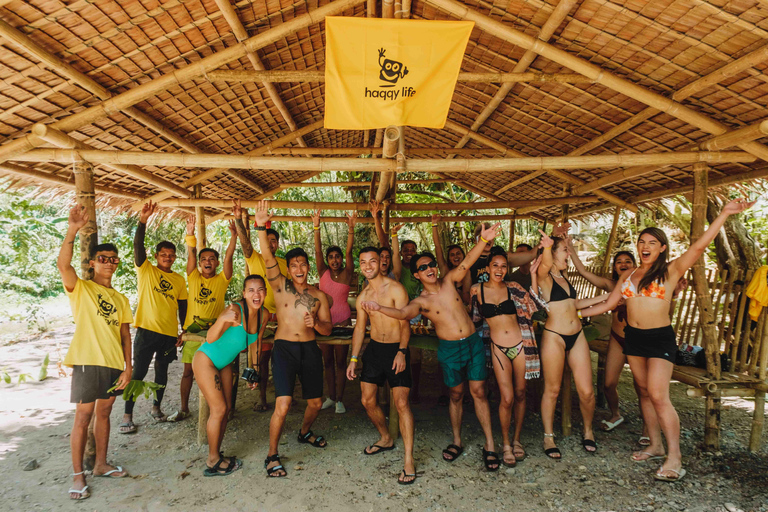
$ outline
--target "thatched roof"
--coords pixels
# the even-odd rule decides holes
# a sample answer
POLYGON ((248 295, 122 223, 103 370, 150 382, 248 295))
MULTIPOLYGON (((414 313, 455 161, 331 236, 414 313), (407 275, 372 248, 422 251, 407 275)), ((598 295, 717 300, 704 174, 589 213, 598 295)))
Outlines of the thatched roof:
MULTIPOLYGON (((534 80, 514 83, 458 81, 445 130, 405 128, 406 148, 465 148, 485 151, 466 152, 458 158, 530 157, 658 153, 727 148, 734 143, 700 146, 714 135, 753 125, 766 117, 768 93, 768 0, 736 0, 724 3, 704 0, 511 0, 506 2, 464 1, 465 13, 454 0, 406 1, 394 6, 387 0, 384 4, 414 19, 476 19, 461 70, 468 73, 535 73, 534 80), (550 43, 532 52, 522 40, 530 36, 550 43), (638 86, 635 91, 613 76, 638 86), (463 139, 467 129, 480 135, 463 139), (666 111, 649 110, 649 103, 666 111)), ((250 47, 254 51, 209 70, 252 71, 261 64, 265 70, 320 71, 324 69, 324 23, 313 20, 273 37, 270 31, 319 8, 347 3, 336 15, 364 17, 373 4, 381 16, 382 3, 350 0, 295 2, 280 0, 264 2, 216 0, 0 0, 0 81, 0 149, 28 134, 36 123, 49 125, 157 79, 184 70, 249 38, 264 36, 250 47)), ((207 71, 169 85, 134 104, 71 129, 61 130, 96 150, 246 154, 324 118, 324 84, 310 81, 265 83, 214 79, 207 71)), ((571 217, 623 202, 633 205, 690 190, 692 163, 670 165, 624 166, 493 172, 448 172, 438 175, 492 199, 508 201, 534 200, 571 194, 592 197, 570 206, 571 217)), ((219 173, 203 182, 202 196, 213 199, 258 198, 279 186, 308 179, 314 172, 241 169, 219 173)), ((768 176, 768 137, 754 127, 749 134, 735 133, 739 147, 730 147, 723 163, 711 162, 710 183, 719 186, 768 176)), ((97 192, 121 194, 128 203, 164 190, 120 168, 95 163, 97 192)), ((0 166, 0 171, 23 181, 59 187, 72 182, 72 165, 26 161, 15 155, 0 166)), ((309 148, 357 148, 376 144, 376 132, 326 130, 319 126, 306 132, 301 140, 309 148)), ((143 169, 171 184, 182 185, 205 168, 141 165, 143 169)), ((562 206, 521 208, 550 218, 558 215, 562 206)), ((281 146, 300 148, 295 138, 281 146)))

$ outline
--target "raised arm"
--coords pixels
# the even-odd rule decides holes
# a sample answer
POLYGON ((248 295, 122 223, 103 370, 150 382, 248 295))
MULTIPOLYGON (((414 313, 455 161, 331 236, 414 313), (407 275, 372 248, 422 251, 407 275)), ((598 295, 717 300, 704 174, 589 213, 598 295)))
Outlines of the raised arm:
POLYGON ((216 321, 207 332, 206 341, 208 343, 212 343, 218 340, 229 327, 239 325, 240 323, 240 309, 236 304, 231 304, 226 307, 218 317, 216 321))
POLYGON ((580 310, 581 317, 590 317, 599 315, 614 309, 618 306, 622 297, 621 292, 622 284, 632 272, 631 270, 627 270, 621 277, 614 288, 603 302, 580 310))
POLYGON ((196 215, 192 215, 186 219, 186 233, 185 242, 187 246, 187 262, 186 271, 188 276, 194 271, 197 266, 197 257, 196 238, 194 243, 192 243, 192 238, 195 238, 196 215))
POLYGON ((256 230, 258 234, 261 253, 265 263, 267 278, 274 289, 275 284, 281 283, 281 279, 284 279, 281 273, 276 259, 271 250, 266 231, 266 225, 272 216, 268 211, 269 201, 261 200, 255 210, 254 219, 257 225, 256 230))
POLYGON ((240 241, 244 256, 247 259, 251 257, 253 253, 253 247, 249 238, 248 235, 249 226, 245 225, 242 220, 242 209, 240 200, 233 200, 233 206, 232 211, 234 218, 238 236, 240 241))
POLYGON ((346 375, 349 380, 352 380, 356 378, 355 370, 365 336, 365 329, 368 319, 367 311, 362 306, 362 302, 359 296, 356 302, 356 311, 357 311, 355 327, 353 331, 351 351, 351 359, 346 371, 346 375))
POLYGON ((391 226, 392 238, 392 244, 391 248, 392 256, 392 270, 398 282, 400 280, 402 273, 402 261, 400 255, 400 246, 398 238, 398 232, 403 226, 403 224, 396 224, 391 226))
POLYGON ((226 251, 223 264, 223 269, 224 275, 227 280, 231 280, 233 273, 233 259, 236 247, 238 235, 236 224, 234 221, 230 221, 228 225, 231 236, 226 251))
POLYGON ((421 311, 420 302, 418 298, 412 301, 402 308, 393 308, 379 305, 377 302, 371 301, 362 302, 361 305, 367 312, 378 311, 385 315, 395 319, 408 321, 419 315, 421 311))
POLYGON ((390 247, 390 244, 387 235, 384 231, 378 214, 381 210, 380 205, 377 201, 374 200, 369 202, 370 208, 370 212, 374 220, 375 228, 378 239, 381 247, 390 247))
POLYGON ((353 251, 354 245, 355 227, 357 216, 357 211, 353 211, 352 213, 347 213, 348 234, 345 257, 345 264, 344 271, 347 277, 347 281, 351 286, 351 279, 354 273, 354 268, 353 251))
POLYGON ((328 269, 323 256, 320 229, 320 220, 321 210, 317 209, 312 216, 313 225, 315 257, 318 274, 320 278, 328 269))
POLYGON ((738 198, 731 201, 724 206, 720 214, 710 225, 700 238, 694 242, 686 252, 670 263, 671 270, 677 272, 678 276, 683 276, 685 273, 705 251, 709 245, 715 238, 729 216, 740 213, 752 206, 755 202, 750 202, 743 198, 738 198))
POLYGON ((496 223, 488 228, 481 231, 479 236, 479 240, 473 249, 469 252, 458 266, 449 271, 445 278, 455 283, 462 282, 472 266, 482 254, 487 245, 492 245, 493 241, 499 233, 500 223, 496 223))
MULTIPOLYGON (((586 269, 579 257, 570 237, 565 238, 570 257, 578 273, 598 288, 609 292, 612 291, 615 285, 614 281, 595 274, 586 269)), ((606 248, 606 252, 610 250, 610 248, 606 248)))
POLYGON ((445 277, 448 271, 448 266, 444 256, 443 249, 440 241, 438 229, 441 218, 441 215, 437 214, 432 214, 431 219, 432 234, 435 247, 435 255, 441 277, 445 277))
POLYGON ((546 280, 553 265, 552 248, 554 242, 544 231, 540 230, 539 231, 542 236, 541 243, 543 250, 541 260, 536 270, 538 279, 541 282, 546 280))
POLYGON ((536 258, 537 252, 535 249, 523 252, 507 252, 507 256, 508 262, 511 267, 518 267, 523 265, 532 261, 536 258))
POLYGON ((596 304, 598 304, 607 300, 610 294, 609 293, 605 293, 600 295, 590 298, 577 299, 575 304, 577 309, 584 309, 596 304))
POLYGON ((155 212, 158 205, 150 200, 148 203, 144 204, 139 215, 139 223, 134 238, 134 262, 137 267, 139 267, 146 261, 147 257, 145 246, 144 247, 145 239, 146 225, 148 220, 155 212))
POLYGON ((62 278, 62 283, 68 292, 72 292, 77 284, 78 277, 76 272, 71 263, 73 255, 73 251, 75 238, 79 230, 86 224, 89 219, 84 206, 76 205, 70 210, 68 220, 68 228, 57 259, 57 266, 62 278))

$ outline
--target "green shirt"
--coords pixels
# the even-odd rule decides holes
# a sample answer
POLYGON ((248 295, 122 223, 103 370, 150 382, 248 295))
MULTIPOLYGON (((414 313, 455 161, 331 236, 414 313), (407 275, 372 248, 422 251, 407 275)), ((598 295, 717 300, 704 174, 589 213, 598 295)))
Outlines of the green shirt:
POLYGON ((404 265, 402 269, 401 274, 400 282, 405 287, 410 301, 419 296, 422 290, 422 284, 418 279, 414 278, 409 268, 404 265))

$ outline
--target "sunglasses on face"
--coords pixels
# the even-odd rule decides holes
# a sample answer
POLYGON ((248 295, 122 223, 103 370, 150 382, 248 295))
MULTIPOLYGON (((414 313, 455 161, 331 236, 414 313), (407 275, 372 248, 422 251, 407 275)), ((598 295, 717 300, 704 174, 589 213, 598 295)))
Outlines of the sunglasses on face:
POLYGON ((417 268, 417 272, 422 272, 428 269, 429 268, 435 268, 437 265, 436 261, 431 261, 430 263, 421 265, 417 268))
POLYGON ((106 263, 119 264, 121 259, 117 256, 108 257, 108 256, 99 255, 97 258, 98 263, 104 264, 106 263))

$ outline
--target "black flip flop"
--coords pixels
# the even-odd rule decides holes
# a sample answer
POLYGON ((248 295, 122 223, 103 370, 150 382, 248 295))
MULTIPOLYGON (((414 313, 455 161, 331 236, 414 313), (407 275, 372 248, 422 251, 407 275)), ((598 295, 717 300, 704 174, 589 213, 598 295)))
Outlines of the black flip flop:
POLYGON ((393 442, 393 445, 389 447, 383 447, 379 445, 375 444, 367 447, 363 452, 366 455, 375 455, 379 453, 387 451, 394 450, 395 446, 393 442), (376 451, 369 451, 374 448, 378 448, 377 449, 376 451))
POLYGON ((458 446, 451 443, 447 448, 442 451, 443 455, 443 460, 450 462, 454 462, 464 451, 463 447, 458 446), (451 458, 449 459, 444 456, 448 454, 451 458))
POLYGON ((590 454, 594 455, 595 454, 597 450, 597 446, 594 440, 587 439, 583 439, 582 441, 582 445, 585 451, 590 454), (594 448, 594 450, 591 450, 587 448, 594 448))
POLYGON ((560 448, 555 447, 554 448, 544 449, 544 453, 551 459, 552 459, 556 461, 561 461, 562 459, 562 455, 559 449, 560 448), (553 454, 557 454, 561 456, 559 457, 553 457, 553 454))
POLYGON ((410 485, 414 483, 416 479, 416 473, 411 474, 407 474, 404 468, 401 472, 401 476, 398 479, 398 483, 401 485, 410 485), (413 477, 413 479, 408 481, 402 480, 400 479, 403 478, 410 478, 408 477, 413 477))

